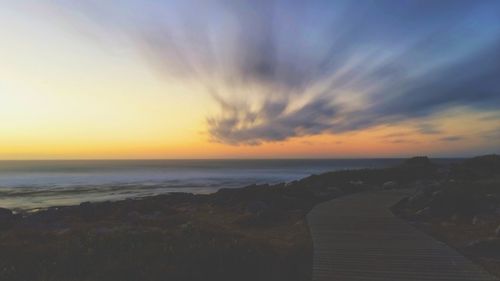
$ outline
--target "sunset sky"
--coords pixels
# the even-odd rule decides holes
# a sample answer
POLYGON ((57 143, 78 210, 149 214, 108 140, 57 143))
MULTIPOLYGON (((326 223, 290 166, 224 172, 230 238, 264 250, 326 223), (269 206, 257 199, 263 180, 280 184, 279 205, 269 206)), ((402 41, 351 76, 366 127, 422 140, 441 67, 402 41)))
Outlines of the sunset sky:
POLYGON ((500 1, 390 1, 211 0, 0 0, 0 159, 161 158, 214 158, 403 157, 415 155, 446 156, 467 156, 500 152, 500 1))

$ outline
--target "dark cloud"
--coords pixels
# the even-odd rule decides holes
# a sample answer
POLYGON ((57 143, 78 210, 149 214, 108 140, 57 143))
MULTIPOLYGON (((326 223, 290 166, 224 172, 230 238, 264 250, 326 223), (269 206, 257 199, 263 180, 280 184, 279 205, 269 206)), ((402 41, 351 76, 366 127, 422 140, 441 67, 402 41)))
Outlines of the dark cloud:
POLYGON ((409 135, 409 133, 401 132, 397 132, 395 133, 387 134, 380 137, 383 139, 391 139, 396 138, 405 137, 409 135))
POLYGON ((389 141, 390 143, 397 144, 416 144, 420 142, 418 142, 413 140, 403 139, 397 139, 389 141))
POLYGON ((417 132, 421 133, 422 134, 430 135, 437 134, 441 134, 442 132, 436 125, 428 123, 423 123, 417 126, 417 132))
POLYGON ((493 130, 489 130, 481 133, 480 136, 485 139, 490 140, 500 140, 500 126, 499 124, 499 128, 493 130))
MULTIPOLYGON (((500 1, 388 1, 354 1, 234 0, 193 0, 143 3, 137 0, 126 0, 118 6, 92 1, 89 17, 103 26, 126 33, 139 48, 147 60, 166 77, 174 77, 197 82, 206 87, 220 107, 220 112, 207 117, 208 130, 213 140, 230 144, 259 144, 263 142, 285 140, 292 137, 328 133, 332 134, 359 130, 382 124, 395 124, 411 119, 426 118, 456 106, 466 106, 481 110, 499 110, 500 103, 500 1)), ((415 129, 423 134, 440 134, 441 130, 427 121, 415 129)), ((442 138, 448 141, 458 140, 456 136, 442 138)))
POLYGON ((303 106, 289 112, 284 110, 286 108, 287 102, 283 100, 279 101, 266 101, 264 105, 257 111, 242 107, 224 111, 224 116, 208 118, 208 122, 210 130, 209 132, 215 141, 232 144, 246 144, 255 145, 269 141, 279 141, 296 136, 313 135, 318 134, 327 130, 333 126, 332 117, 336 115, 337 109, 333 106, 329 100, 318 99, 307 103, 303 106))
POLYGON ((439 139, 440 141, 451 142, 460 141, 464 139, 464 137, 462 136, 446 136, 448 137, 444 137, 439 139))

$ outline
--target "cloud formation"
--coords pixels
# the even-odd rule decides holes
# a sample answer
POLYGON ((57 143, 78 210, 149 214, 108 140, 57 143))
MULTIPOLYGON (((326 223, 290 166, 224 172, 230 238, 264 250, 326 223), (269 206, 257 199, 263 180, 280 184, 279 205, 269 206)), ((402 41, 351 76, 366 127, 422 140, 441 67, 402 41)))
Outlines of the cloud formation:
POLYGON ((439 139, 442 141, 449 142, 453 142, 460 141, 464 139, 464 137, 460 136, 446 136, 448 137, 443 137, 439 139))
POLYGON ((335 106, 331 104, 329 100, 325 99, 314 99, 301 107, 290 111, 285 111, 288 106, 288 102, 284 101, 272 101, 266 100, 262 106, 255 112, 248 108, 236 107, 232 109, 223 109, 225 116, 208 118, 209 132, 215 140, 230 144, 249 144, 253 145, 268 141, 281 141, 295 136, 316 135, 332 128, 332 117, 337 115, 335 106))
MULTIPOLYGON (((83 14, 101 27, 106 36, 115 33, 125 34, 151 64, 165 76, 198 83, 204 86, 218 104, 220 111, 207 117, 208 132, 213 140, 229 144, 259 144, 265 142, 285 140, 292 137, 326 133, 333 134, 359 130, 383 124, 389 124, 431 116, 438 112, 458 106, 466 106, 479 110, 498 110, 500 106, 500 7, 499 1, 355 1, 238 0, 234 1, 219 0, 151 1, 127 0, 118 2, 58 0, 58 6, 72 17, 83 14)), ((423 134, 440 134, 441 130, 427 122, 416 129, 423 134)), ((457 138, 443 137, 449 142, 457 138)))

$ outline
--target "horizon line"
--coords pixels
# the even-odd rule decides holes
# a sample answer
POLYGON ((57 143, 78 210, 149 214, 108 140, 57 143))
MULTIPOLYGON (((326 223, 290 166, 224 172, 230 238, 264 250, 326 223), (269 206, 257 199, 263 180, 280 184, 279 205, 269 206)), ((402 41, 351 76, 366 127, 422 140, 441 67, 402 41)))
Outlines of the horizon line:
POLYGON ((60 158, 28 159, 0 159, 0 162, 29 161, 194 161, 234 160, 235 161, 250 160, 358 160, 381 159, 408 159, 416 157, 427 157, 430 159, 462 159, 490 155, 496 155, 496 153, 492 153, 490 154, 483 154, 472 156, 433 156, 423 155, 388 157, 337 157, 294 157, 288 158, 284 157, 268 158, 197 158, 70 158, 66 159, 60 158))

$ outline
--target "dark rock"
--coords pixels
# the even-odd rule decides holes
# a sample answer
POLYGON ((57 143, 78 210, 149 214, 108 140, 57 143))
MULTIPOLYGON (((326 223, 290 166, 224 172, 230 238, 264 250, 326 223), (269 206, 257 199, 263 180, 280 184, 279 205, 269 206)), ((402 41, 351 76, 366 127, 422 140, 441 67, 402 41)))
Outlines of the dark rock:
POLYGON ((269 208, 268 204, 262 201, 253 201, 249 203, 248 204, 245 211, 255 215, 260 215, 267 211, 269 208))
POLYGON ((428 179, 426 180, 435 179, 439 175, 438 170, 438 166, 434 164, 426 157, 415 157, 405 161, 405 162, 395 168, 396 173, 395 175, 397 180, 401 183, 409 183, 416 180, 428 179))
POLYGON ((79 211, 81 218, 83 218, 85 220, 93 220, 97 219, 98 216, 103 214, 99 214, 98 210, 96 210, 96 204, 95 204, 88 202, 84 202, 79 205, 79 211))
POLYGON ((90 207, 92 203, 88 201, 87 201, 80 203, 80 207, 87 208, 85 207, 90 207))
POLYGON ((423 181, 419 181, 415 182, 415 186, 418 191, 421 191, 427 193, 431 193, 436 191, 440 188, 441 184, 440 182, 433 180, 421 180, 423 181))
POLYGON ((281 189, 285 187, 286 187, 286 183, 282 182, 284 183, 280 183, 273 185, 273 188, 281 189))
POLYGON ((455 226, 456 224, 452 222, 444 221, 439 224, 443 227, 455 226))
POLYGON ((499 204, 497 203, 500 203, 500 200, 493 194, 487 194, 486 197, 489 201, 499 204))
POLYGON ((363 181, 359 180, 356 180, 348 182, 353 185, 363 185, 364 183, 363 181))
POLYGON ((500 237, 500 224, 496 229, 495 231, 495 235, 496 237, 500 237))
POLYGON ((498 198, 495 195, 491 194, 486 194, 483 200, 484 201, 484 205, 482 205, 482 209, 484 213, 493 214, 495 214, 497 208, 500 204, 500 202, 498 198))
POLYGON ((425 207, 425 208, 418 210, 415 214, 417 217, 422 218, 426 218, 431 216, 432 212, 431 208, 429 207, 425 207))
POLYGON ((417 168, 420 167, 426 167, 433 166, 432 162, 430 160, 427 156, 418 156, 405 160, 405 161, 402 165, 402 166, 409 167, 417 168))
POLYGON ((71 228, 63 228, 65 229, 60 229, 55 231, 55 234, 58 235, 65 235, 70 233, 71 232, 71 228))
POLYGON ((163 214, 163 213, 159 211, 156 211, 154 212, 143 216, 144 219, 149 220, 157 220, 161 218, 163 214))
POLYGON ((431 201, 441 197, 444 194, 438 189, 439 185, 436 181, 419 181, 414 183, 416 188, 414 194, 410 197, 410 201, 409 203, 413 206, 420 206, 427 205, 431 201))
POLYGON ((188 234, 193 232, 195 228, 194 227, 193 223, 189 221, 185 223, 180 226, 181 230, 184 234, 188 234))
POLYGON ((325 189, 327 190, 326 191, 330 193, 332 194, 330 195, 337 196, 342 194, 342 190, 336 187, 329 187, 325 189))
POLYGON ((431 196, 431 200, 434 200, 438 199, 444 195, 444 191, 440 190, 433 192, 431 196))
POLYGON ((400 213, 404 208, 408 206, 410 198, 411 197, 405 197, 399 201, 394 205, 390 208, 394 213, 400 213))
POLYGON ((0 220, 5 219, 9 219, 13 217, 14 216, 12 211, 9 209, 4 208, 0 208, 0 220))
POLYGON ((102 226, 94 229, 94 233, 98 235, 103 235, 110 234, 114 232, 115 232, 115 228, 103 226, 102 226))
POLYGON ((500 175, 500 155, 486 155, 465 160, 463 163, 457 164, 453 166, 450 173, 453 178, 460 180, 475 180, 489 178, 494 177, 500 175))
POLYGON ((474 216, 472 219, 471 223, 474 225, 485 225, 487 222, 488 221, 484 218, 479 216, 474 216))
POLYGON ((422 205, 421 204, 422 202, 426 202, 429 200, 428 195, 427 193, 420 191, 417 190, 413 195, 409 197, 408 203, 412 206, 422 205))
POLYGON ((432 207, 434 215, 441 217, 450 217, 456 214, 462 217, 472 218, 473 216, 490 214, 493 212, 492 207, 486 197, 477 192, 475 192, 467 185, 460 184, 456 185, 448 186, 443 193, 439 193, 426 203, 426 205, 432 207))
POLYGON ((387 190, 394 189, 398 187, 398 184, 394 181, 387 181, 389 182, 386 182, 382 185, 382 189, 387 190))
POLYGON ((500 174, 500 155, 496 155, 487 155, 475 157, 470 159, 466 160, 464 164, 466 167, 483 176, 487 176, 496 175, 500 174))
POLYGON ((142 218, 141 214, 139 212, 135 211, 132 211, 127 214, 127 217, 132 220, 138 220, 142 218))
POLYGON ((3 230, 8 228, 12 225, 15 220, 16 217, 11 210, 3 208, 0 208, 0 230, 3 230))
POLYGON ((477 240, 470 243, 465 247, 465 252, 472 255, 480 257, 500 258, 500 238, 490 238, 483 240, 477 240))
POLYGON ((317 200, 322 201, 328 200, 336 196, 334 192, 324 191, 318 191, 314 193, 314 196, 317 200))

